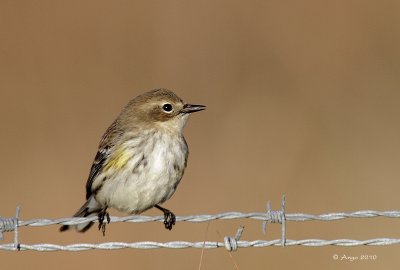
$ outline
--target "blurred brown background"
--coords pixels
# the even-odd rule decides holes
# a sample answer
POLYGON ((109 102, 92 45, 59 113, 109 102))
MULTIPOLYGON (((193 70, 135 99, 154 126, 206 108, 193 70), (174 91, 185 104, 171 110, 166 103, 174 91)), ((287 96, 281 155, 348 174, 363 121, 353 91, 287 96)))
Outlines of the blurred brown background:
MULTIPOLYGON (((207 110, 191 117, 185 132, 191 151, 188 168, 175 196, 164 205, 179 215, 218 213, 228 211, 261 212, 269 199, 274 209, 279 208, 281 194, 287 195, 287 212, 323 213, 371 209, 378 210, 400 209, 399 187, 400 162, 400 49, 400 2, 393 1, 11 1, 1 0, 0 5, 0 67, 1 175, 0 216, 13 216, 17 205, 21 205, 21 219, 70 217, 83 202, 85 194, 84 186, 100 137, 128 100, 145 91, 160 87, 173 88, 185 101, 208 105, 207 110)), ((266 236, 262 234, 261 223, 251 220, 211 221, 206 235, 207 223, 178 223, 170 233, 159 223, 133 224, 110 224, 104 238, 95 228, 84 234, 58 232, 58 226, 20 229, 20 239, 24 244, 52 243, 56 244, 153 241, 223 241, 223 236, 234 235, 240 223, 246 225, 242 240, 275 239, 280 237, 280 225, 272 225, 266 236)), ((0 252, 0 261, 3 269, 198 269, 201 249, 173 249, 69 252, 0 252)), ((241 249, 232 255, 240 269, 266 269, 271 267, 309 269, 376 269, 398 265, 400 246, 380 247, 278 247, 241 249), (340 262, 332 259, 334 254, 351 256, 378 255, 377 261, 340 262)), ((288 223, 288 239, 367 239, 383 237, 400 238, 399 219, 354 219, 345 221, 288 223)), ((234 269, 234 263, 225 249, 205 250, 201 269, 234 269)), ((1 243, 12 242, 13 235, 9 232, 1 243)), ((159 211, 151 210, 144 215, 159 215, 159 211)))

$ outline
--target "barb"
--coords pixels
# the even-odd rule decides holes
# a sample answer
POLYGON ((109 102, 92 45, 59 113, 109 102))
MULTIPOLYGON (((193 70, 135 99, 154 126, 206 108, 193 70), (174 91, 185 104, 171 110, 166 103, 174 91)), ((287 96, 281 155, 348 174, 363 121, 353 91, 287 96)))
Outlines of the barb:
POLYGON ((279 211, 272 211, 270 203, 270 201, 267 202, 267 213, 266 218, 262 225, 262 229, 265 236, 267 228, 267 223, 277 223, 282 224, 281 229, 282 227, 281 238, 281 243, 282 247, 284 247, 286 242, 286 219, 285 208, 286 200, 285 195, 282 196, 281 205, 281 210, 279 211))
POLYGON ((20 208, 21 207, 17 206, 16 211, 15 217, 9 218, 4 218, 0 217, 0 240, 3 240, 3 233, 5 232, 9 232, 14 231, 14 245, 13 249, 16 250, 20 250, 20 247, 18 237, 19 218, 20 208))
POLYGON ((235 237, 230 237, 228 236, 224 238, 224 242, 225 246, 228 251, 236 251, 238 247, 238 242, 243 232, 244 228, 244 227, 242 224, 238 229, 236 234, 235 237))

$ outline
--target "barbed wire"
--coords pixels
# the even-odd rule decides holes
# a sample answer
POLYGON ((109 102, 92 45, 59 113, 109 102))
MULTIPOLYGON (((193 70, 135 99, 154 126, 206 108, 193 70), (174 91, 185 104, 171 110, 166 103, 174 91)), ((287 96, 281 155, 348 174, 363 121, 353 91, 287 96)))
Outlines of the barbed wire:
MULTIPOLYGON (((343 212, 321 214, 317 215, 301 213, 286 213, 285 216, 287 221, 332 221, 350 218, 371 218, 375 217, 400 218, 400 211, 385 211, 363 210, 361 211, 351 212, 347 213, 343 212)), ((202 222, 206 222, 214 220, 252 219, 265 221, 269 220, 265 213, 259 212, 244 213, 238 212, 224 212, 226 213, 212 214, 180 216, 176 216, 176 222, 192 222, 197 223, 202 222)), ((54 225, 75 225, 88 222, 90 221, 97 222, 98 218, 96 217, 83 218, 77 217, 69 217, 71 218, 51 219, 35 219, 24 221, 19 221, 18 225, 19 227, 26 226, 36 227, 54 225)), ((164 222, 164 216, 130 216, 122 217, 110 216, 110 223, 123 222, 137 223, 156 222, 164 222)))
MULTIPOLYGON (((267 212, 263 213, 257 212, 247 213, 235 212, 231 212, 209 215, 199 215, 177 216, 175 221, 196 222, 206 222, 214 220, 253 219, 263 221, 262 228, 265 235, 268 223, 280 223, 282 228, 281 239, 266 241, 268 240, 242 241, 240 239, 244 228, 242 225, 238 230, 235 237, 225 237, 223 242, 195 242, 177 241, 161 243, 148 241, 128 243, 120 242, 111 242, 95 244, 83 243, 67 245, 43 244, 30 245, 18 243, 18 227, 26 226, 31 227, 36 227, 54 225, 75 225, 91 221, 95 222, 99 221, 97 217, 50 219, 36 219, 24 221, 18 221, 19 211, 19 207, 17 207, 16 216, 11 218, 0 218, 0 241, 2 238, 2 233, 14 231, 14 243, 0 245, 0 250, 23 250, 46 251, 80 251, 97 249, 110 250, 129 248, 134 249, 149 249, 170 248, 174 249, 191 248, 203 248, 207 249, 224 247, 229 251, 234 251, 239 248, 256 247, 281 246, 296 246, 296 245, 317 247, 330 245, 339 246, 378 246, 400 244, 400 239, 390 238, 380 238, 364 240, 340 239, 331 240, 315 239, 291 240, 286 238, 286 221, 294 221, 298 222, 311 221, 332 221, 350 218, 373 218, 377 217, 394 218, 400 218, 400 211, 381 211, 367 210, 352 212, 327 213, 318 215, 299 213, 285 213, 285 196, 283 196, 281 203, 281 210, 273 211, 269 203, 267 205, 267 212)), ((152 222, 164 222, 164 216, 128 216, 126 217, 111 217, 110 222, 131 222, 135 223, 152 222)))
MULTIPOLYGON (((209 249, 225 247, 228 251, 234 251, 231 247, 221 242, 212 242, 208 241, 204 242, 194 242, 176 241, 163 243, 146 241, 147 242, 136 242, 132 243, 116 242, 111 242, 96 244, 83 243, 79 244, 66 245, 42 244, 32 245, 20 244, 20 250, 47 251, 74 251, 99 250, 114 250, 130 248, 131 249, 158 249, 162 248, 179 249, 190 248, 209 249)), ((359 246, 376 246, 400 244, 400 239, 384 238, 377 238, 379 239, 361 240, 342 239, 330 240, 315 239, 295 240, 287 239, 285 246, 295 246, 297 245, 313 247, 330 246, 329 245, 350 247, 359 246)), ((276 246, 281 246, 281 239, 274 240, 268 241, 263 240, 247 241, 236 241, 237 248, 261 247, 276 246)), ((11 251, 15 250, 14 244, 6 244, 4 245, 0 245, 0 250, 7 250, 11 251)))

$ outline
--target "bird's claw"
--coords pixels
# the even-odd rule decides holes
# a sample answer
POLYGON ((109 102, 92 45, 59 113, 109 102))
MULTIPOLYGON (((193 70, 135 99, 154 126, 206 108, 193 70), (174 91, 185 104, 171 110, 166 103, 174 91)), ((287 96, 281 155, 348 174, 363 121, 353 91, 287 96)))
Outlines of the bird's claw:
POLYGON ((103 211, 99 212, 98 217, 98 223, 99 221, 98 229, 102 231, 103 236, 105 236, 106 226, 107 223, 109 224, 110 222, 110 217, 108 212, 107 212, 105 208, 103 211), (104 219, 106 219, 106 223, 105 224, 104 219))
POLYGON ((164 212, 164 224, 166 229, 171 230, 176 221, 176 217, 175 216, 171 211, 168 210, 164 212))

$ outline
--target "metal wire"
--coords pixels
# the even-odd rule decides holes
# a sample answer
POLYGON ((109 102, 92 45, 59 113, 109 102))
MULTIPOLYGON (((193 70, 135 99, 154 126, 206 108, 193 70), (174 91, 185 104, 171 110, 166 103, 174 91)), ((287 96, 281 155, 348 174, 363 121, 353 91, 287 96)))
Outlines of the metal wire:
MULTIPOLYGON (((285 216, 287 221, 331 221, 349 218, 370 218, 377 217, 396 218, 400 218, 400 211, 382 211, 364 210, 348 213, 341 212, 337 213, 329 213, 317 215, 298 213, 286 213, 285 216)), ((195 222, 205 222, 213 220, 251 219, 266 221, 268 218, 265 213, 259 212, 246 213, 236 212, 226 212, 212 215, 207 214, 203 215, 176 216, 176 221, 195 222)), ((54 225, 75 225, 92 221, 96 222, 99 218, 95 217, 83 218, 78 218, 70 217, 72 218, 50 219, 36 219, 24 221, 19 221, 19 227, 24 226, 31 226, 36 227, 54 225)), ((157 222, 164 222, 164 216, 127 216, 125 217, 111 217, 111 223, 116 222, 130 222, 134 223, 157 222)))
MULTIPOLYGON (((24 226, 33 227, 56 225, 75 225, 92 221, 97 222, 98 217, 50 219, 36 219, 24 221, 18 221, 19 208, 17 208, 16 216, 11 218, 4 218, 0 217, 0 235, 5 232, 14 231, 14 243, 0 245, 0 250, 14 251, 19 250, 48 251, 81 251, 97 249, 106 250, 112 250, 129 248, 134 249, 148 249, 171 248, 175 249, 192 248, 203 248, 207 249, 224 247, 229 251, 235 251, 239 248, 277 246, 308 246, 316 247, 332 245, 337 246, 378 246, 400 244, 400 239, 390 238, 380 238, 365 240, 339 239, 331 240, 314 239, 294 240, 286 239, 286 221, 295 221, 299 222, 310 221, 332 221, 350 218, 373 218, 377 217, 394 218, 400 218, 400 211, 379 211, 367 210, 348 213, 331 213, 316 215, 300 213, 285 213, 285 196, 282 196, 281 210, 276 211, 272 211, 269 202, 267 206, 267 212, 263 213, 255 212, 251 213, 229 212, 211 215, 201 215, 177 216, 175 221, 196 222, 207 222, 213 220, 252 219, 263 221, 263 230, 265 233, 267 224, 272 223, 280 223, 282 228, 281 239, 272 240, 268 241, 266 240, 244 241, 240 240, 244 227, 240 226, 235 237, 225 237, 223 242, 193 242, 177 241, 161 243, 148 241, 144 242, 125 243, 123 242, 112 242, 95 244, 85 243, 67 245, 43 244, 26 245, 18 242, 18 227, 24 226)), ((151 222, 164 222, 164 216, 128 216, 126 217, 111 217, 110 222, 132 222, 136 223, 151 222)))
MULTIPOLYGON (((134 249, 150 249, 169 248, 173 249, 196 248, 203 248, 208 249, 224 247, 231 251, 231 250, 226 247, 225 243, 219 242, 192 242, 178 241, 161 243, 155 242, 149 242, 136 242, 132 243, 116 242, 111 242, 96 244, 85 243, 68 245, 40 244, 32 245, 20 244, 20 250, 47 251, 79 251, 94 250, 98 249, 103 250, 134 249)), ((296 246, 296 245, 313 247, 330 246, 330 245, 351 247, 356 246, 378 246, 400 244, 400 239, 384 238, 376 238, 378 239, 360 240, 343 239, 329 240, 316 239, 294 240, 287 239, 285 245, 286 246, 296 246)), ((274 240, 268 241, 263 240, 249 241, 236 241, 237 248, 261 247, 276 246, 281 246, 281 239, 274 240)), ((0 246, 0 250, 14 251, 15 249, 14 244, 5 244, 0 246)))

